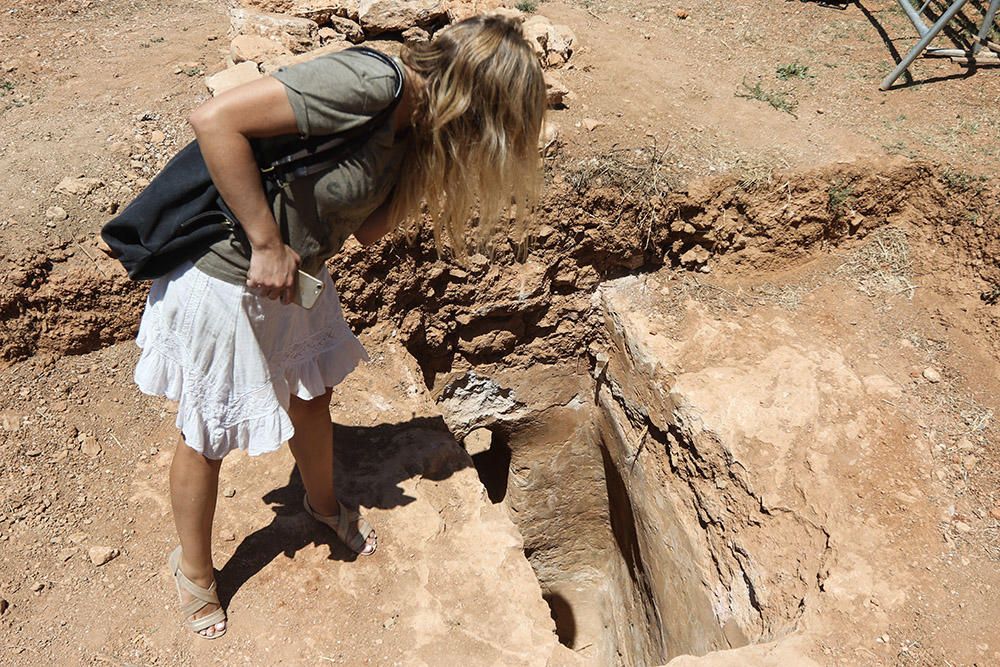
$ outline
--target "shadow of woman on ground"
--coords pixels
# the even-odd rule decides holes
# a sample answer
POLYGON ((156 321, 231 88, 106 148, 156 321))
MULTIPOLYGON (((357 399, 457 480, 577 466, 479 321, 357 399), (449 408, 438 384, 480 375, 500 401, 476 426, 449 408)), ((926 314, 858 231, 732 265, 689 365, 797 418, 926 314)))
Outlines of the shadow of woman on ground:
MULTIPOLYGON (((471 460, 454 439, 441 417, 418 417, 404 423, 359 427, 334 424, 335 462, 334 475, 338 498, 347 506, 386 509, 408 505, 416 500, 403 491, 401 483, 416 476, 440 482, 458 471, 471 466, 471 460)), ((220 599, 225 608, 243 585, 281 554, 292 559, 298 551, 310 545, 327 546, 330 551, 329 559, 351 562, 358 556, 339 541, 333 531, 305 515, 302 502, 304 490, 298 470, 293 467, 286 485, 268 492, 262 498, 275 514, 271 523, 247 535, 216 577, 220 599)))

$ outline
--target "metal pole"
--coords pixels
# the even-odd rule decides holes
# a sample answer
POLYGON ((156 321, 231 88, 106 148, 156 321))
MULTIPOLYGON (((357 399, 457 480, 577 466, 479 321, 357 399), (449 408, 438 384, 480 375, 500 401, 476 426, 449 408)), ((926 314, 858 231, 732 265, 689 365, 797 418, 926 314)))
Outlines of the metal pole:
POLYGON ((973 57, 977 55, 981 49, 983 45, 987 43, 998 9, 1000 9, 1000 0, 992 0, 984 17, 983 23, 978 34, 976 42, 973 46, 972 53, 973 57))
MULTIPOLYGON (((898 0, 898 3, 916 28, 921 37, 927 33, 928 29, 917 10, 913 7, 909 0, 898 0)), ((925 5, 920 11, 927 7, 925 5)))
MULTIPOLYGON (((968 0, 956 0, 945 12, 929 29, 921 38, 917 44, 911 49, 898 65, 881 83, 880 90, 887 90, 899 78, 953 17, 967 4, 968 0)), ((901 4, 909 5, 908 0, 900 0, 901 4)))

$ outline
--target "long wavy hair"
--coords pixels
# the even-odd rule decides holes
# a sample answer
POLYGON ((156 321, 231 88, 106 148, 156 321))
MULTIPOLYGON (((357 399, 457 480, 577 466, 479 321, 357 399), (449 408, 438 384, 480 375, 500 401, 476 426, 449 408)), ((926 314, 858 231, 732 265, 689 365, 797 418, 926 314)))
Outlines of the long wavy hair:
POLYGON ((517 21, 502 16, 475 16, 440 31, 432 41, 410 45, 401 56, 405 64, 425 80, 423 92, 415 104, 412 136, 390 210, 391 219, 402 226, 411 240, 416 236, 423 201, 433 223, 433 233, 438 252, 447 244, 458 258, 467 255, 468 230, 477 249, 485 247, 497 224, 505 215, 513 222, 514 235, 524 239, 529 215, 537 202, 542 181, 538 142, 546 105, 545 85, 541 68, 517 21))

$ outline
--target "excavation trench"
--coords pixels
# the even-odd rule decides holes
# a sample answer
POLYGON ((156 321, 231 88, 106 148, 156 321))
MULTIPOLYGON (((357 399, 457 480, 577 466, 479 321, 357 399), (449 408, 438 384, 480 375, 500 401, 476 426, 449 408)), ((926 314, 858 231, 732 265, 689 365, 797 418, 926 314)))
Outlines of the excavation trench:
MULTIPOLYGON (((525 554, 539 579, 561 642, 598 664, 658 665, 680 654, 696 654, 775 640, 793 631, 825 579, 831 544, 822 522, 808 511, 772 504, 775 481, 761 470, 743 468, 732 454, 748 443, 727 441, 725 423, 708 430, 698 420, 700 405, 674 405, 674 379, 682 361, 670 358, 669 345, 644 360, 640 340, 651 332, 625 318, 639 283, 628 277, 669 266, 705 270, 723 256, 730 271, 788 266, 823 248, 860 238, 885 225, 940 226, 986 281, 997 277, 983 260, 989 241, 970 223, 964 193, 929 165, 893 161, 787 175, 780 187, 749 193, 731 178, 715 179, 665 202, 661 222, 638 235, 651 210, 639 204, 616 210, 625 197, 605 184, 548 200, 549 225, 542 229, 535 252, 521 265, 504 256, 513 271, 474 263, 459 270, 440 263, 419 284, 391 295, 393 310, 362 281, 344 280, 359 323, 369 322, 374 312, 396 315, 401 339, 420 364, 451 429, 468 447, 491 502, 503 504, 523 535, 525 554)), ((400 261, 388 258, 368 268, 393 273, 400 261)))
MULTIPOLYGON (((751 495, 721 481, 727 473, 712 469, 707 459, 722 452, 699 454, 701 469, 681 461, 698 447, 668 413, 650 419, 645 406, 635 404, 627 395, 645 380, 626 377, 621 387, 614 359, 596 380, 571 365, 546 365, 486 375, 474 370, 453 376, 438 397, 447 422, 471 454, 490 501, 504 505, 523 535, 525 554, 538 577, 561 642, 597 664, 658 665, 679 654, 696 654, 778 638, 794 627, 809 588, 795 575, 778 603, 755 600, 756 567, 769 559, 749 550, 740 534, 759 525, 782 530, 751 495), (740 506, 743 518, 723 527, 708 515, 719 503, 740 506)), ((820 529, 814 529, 793 547, 814 550, 792 560, 812 568, 812 587, 817 584, 827 542, 820 529)))
MULTIPOLYGON (((686 407, 673 404, 673 375, 656 375, 636 353, 638 332, 624 325, 618 308, 630 300, 631 276, 669 267, 708 271, 724 260, 729 270, 780 268, 827 244, 860 237, 886 224, 939 226, 971 261, 966 269, 994 283, 1000 276, 984 258, 995 255, 992 213, 970 216, 966 193, 928 164, 896 162, 852 165, 785 175, 770 189, 748 192, 734 176, 711 179, 686 192, 665 193, 653 203, 628 200, 619 184, 591 183, 589 189, 557 177, 548 190, 544 224, 526 261, 518 261, 516 248, 500 245, 492 262, 478 255, 461 265, 438 258, 428 233, 412 245, 389 242, 367 249, 351 245, 331 264, 347 317, 357 331, 379 324, 417 360, 451 430, 466 443, 490 501, 504 506, 522 533, 525 553, 539 579, 561 641, 597 664, 656 665, 682 653, 696 654, 775 639, 794 629, 812 592, 822 586, 829 537, 810 517, 767 504, 750 472, 734 465, 725 437, 696 428, 686 407), (844 201, 833 201, 832 192, 850 192, 844 201)), ((85 352, 133 336, 144 293, 122 277, 111 260, 68 246, 55 253, 28 253, 8 268, 8 279, 0 288, 0 364, 35 355, 85 352)))

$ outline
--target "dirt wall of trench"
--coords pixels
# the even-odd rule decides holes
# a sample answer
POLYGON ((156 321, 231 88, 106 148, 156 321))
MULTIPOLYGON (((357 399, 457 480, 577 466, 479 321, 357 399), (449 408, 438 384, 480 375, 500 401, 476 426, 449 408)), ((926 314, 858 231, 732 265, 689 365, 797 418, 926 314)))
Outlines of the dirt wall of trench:
MULTIPOLYGON (((826 167, 814 171, 777 174, 765 187, 750 187, 736 174, 698 181, 685 190, 665 191, 651 199, 604 175, 581 180, 578 162, 567 158, 550 172, 550 181, 526 261, 519 261, 519 248, 502 237, 494 245, 492 259, 476 254, 464 266, 438 257, 426 232, 412 245, 395 238, 366 249, 351 243, 330 263, 349 321, 357 331, 387 320, 396 323, 403 342, 423 367, 429 386, 458 359, 467 364, 531 361, 549 363, 578 355, 590 293, 604 280, 669 265, 701 270, 750 272, 776 270, 796 262, 818 248, 860 237, 885 224, 907 224, 940 243, 943 253, 959 258, 954 269, 982 283, 984 289, 1000 283, 1000 267, 987 259, 1000 255, 1000 214, 986 204, 1000 196, 1000 185, 943 170, 929 163, 895 159, 826 167)), ((91 238, 68 241, 54 249, 32 247, 0 257, 0 363, 9 363, 37 353, 70 354, 87 352, 134 336, 145 293, 145 285, 129 283, 117 263, 101 256, 91 238)), ((992 341, 1000 352, 1000 337, 992 341)))

